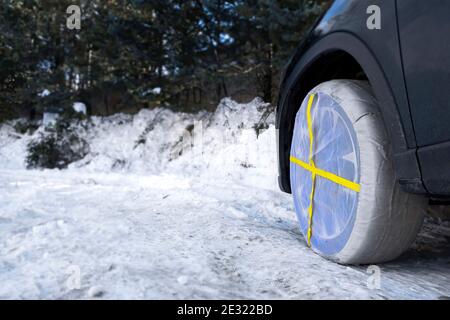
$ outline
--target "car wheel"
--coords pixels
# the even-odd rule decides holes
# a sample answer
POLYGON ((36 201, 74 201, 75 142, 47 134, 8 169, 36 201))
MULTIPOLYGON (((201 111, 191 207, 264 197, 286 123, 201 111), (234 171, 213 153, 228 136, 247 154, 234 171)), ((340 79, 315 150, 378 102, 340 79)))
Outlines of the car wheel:
POLYGON ((396 258, 410 247, 421 227, 427 202, 425 197, 404 193, 397 183, 393 165, 391 148, 382 117, 375 98, 368 83, 364 81, 342 80, 333 80, 319 85, 310 92, 303 102, 296 116, 291 152, 290 165, 291 186, 295 207, 301 230, 309 246, 317 253, 331 260, 344 264, 368 264, 385 262, 396 258))

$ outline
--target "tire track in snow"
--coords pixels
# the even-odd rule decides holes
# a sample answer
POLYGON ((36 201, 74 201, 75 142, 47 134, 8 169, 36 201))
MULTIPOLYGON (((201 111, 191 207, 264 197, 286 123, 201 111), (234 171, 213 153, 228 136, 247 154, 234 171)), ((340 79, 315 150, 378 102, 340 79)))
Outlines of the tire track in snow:
POLYGON ((161 184, 165 177, 139 177, 123 174, 91 174, 67 171, 59 172, 0 171, 1 200, 0 205, 0 298, 90 298, 100 293, 100 298, 186 298, 313 299, 330 298, 345 299, 438 298, 450 296, 450 271, 449 228, 428 220, 413 249, 398 260, 381 266, 381 290, 370 290, 367 286, 368 273, 365 267, 344 267, 325 260, 311 252, 299 232, 289 196, 276 191, 245 185, 242 181, 194 178, 176 176, 169 178, 170 186, 161 184), (82 270, 81 288, 74 290, 67 288, 67 267, 77 264, 82 270))

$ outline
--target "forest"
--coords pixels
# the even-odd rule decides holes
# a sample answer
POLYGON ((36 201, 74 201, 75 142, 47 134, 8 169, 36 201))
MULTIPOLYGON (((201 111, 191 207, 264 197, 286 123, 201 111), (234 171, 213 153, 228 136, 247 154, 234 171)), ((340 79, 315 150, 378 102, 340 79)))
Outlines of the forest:
POLYGON ((35 118, 48 108, 64 109, 78 100, 86 104, 91 115, 108 115, 120 112, 135 112, 143 108, 168 107, 178 111, 214 110, 220 100, 226 96, 245 103, 258 96, 271 103, 275 103, 279 81, 284 67, 311 26, 328 4, 326 0, 97 0, 90 1, 21 0, 3 0, 0 4, 0 121, 18 117, 35 118), (67 7, 76 4, 81 10, 80 29, 68 29, 67 24, 67 7))

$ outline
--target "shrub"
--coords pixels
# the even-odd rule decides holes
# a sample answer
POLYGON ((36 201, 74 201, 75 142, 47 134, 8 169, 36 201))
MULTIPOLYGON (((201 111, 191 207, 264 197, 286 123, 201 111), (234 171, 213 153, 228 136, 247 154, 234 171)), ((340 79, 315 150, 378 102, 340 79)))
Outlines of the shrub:
POLYGON ((18 134, 25 135, 25 134, 32 135, 39 127, 39 123, 36 121, 28 121, 24 119, 18 119, 13 125, 14 129, 18 134))
POLYGON ((14 108, 6 104, 0 104, 0 123, 13 119, 17 117, 17 113, 15 112, 14 108))
POLYGON ((35 168, 62 169, 67 168, 68 165, 84 158, 89 152, 89 144, 76 132, 75 128, 83 126, 79 120, 75 121, 72 119, 62 116, 54 125, 46 128, 38 134, 38 138, 31 141, 27 147, 27 153, 26 164, 29 169, 35 168))

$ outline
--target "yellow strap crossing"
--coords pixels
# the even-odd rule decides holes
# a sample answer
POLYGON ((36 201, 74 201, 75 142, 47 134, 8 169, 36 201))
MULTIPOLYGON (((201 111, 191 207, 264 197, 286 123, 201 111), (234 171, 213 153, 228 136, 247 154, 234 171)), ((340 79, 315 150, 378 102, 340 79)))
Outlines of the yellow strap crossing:
MULTIPOLYGON (((312 168, 316 168, 313 160, 313 145, 314 139, 312 123, 311 111, 313 103, 315 96, 313 93, 309 98, 307 109, 307 123, 309 135, 310 144, 309 153, 309 163, 312 168)), ((308 234, 307 233, 308 246, 311 247, 312 228, 313 218, 313 203, 315 188, 316 173, 313 171, 311 171, 312 175, 312 184, 310 196, 310 204, 308 210, 309 219, 308 234)))
POLYGON ((320 169, 306 163, 292 156, 291 155, 290 160, 291 162, 296 164, 308 171, 314 173, 318 176, 322 177, 335 183, 358 193, 360 192, 361 188, 360 184, 348 180, 329 172, 320 169))
POLYGON ((322 177, 342 186, 359 193, 361 189, 360 184, 348 180, 327 171, 316 168, 313 159, 313 149, 314 139, 312 121, 311 110, 314 102, 315 94, 311 94, 309 98, 306 113, 310 144, 309 153, 309 163, 306 163, 300 160, 293 156, 289 157, 291 162, 298 165, 306 170, 311 172, 312 176, 312 186, 310 196, 310 204, 308 210, 309 221, 308 228, 307 238, 308 244, 311 248, 312 227, 313 228, 312 221, 313 223, 313 202, 315 190, 315 186, 316 176, 322 177))

